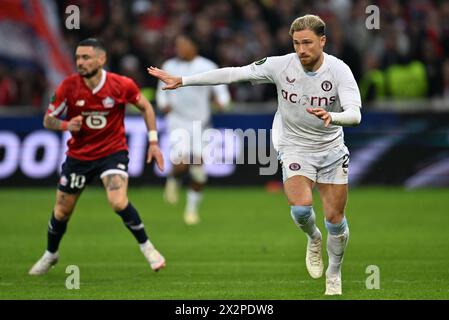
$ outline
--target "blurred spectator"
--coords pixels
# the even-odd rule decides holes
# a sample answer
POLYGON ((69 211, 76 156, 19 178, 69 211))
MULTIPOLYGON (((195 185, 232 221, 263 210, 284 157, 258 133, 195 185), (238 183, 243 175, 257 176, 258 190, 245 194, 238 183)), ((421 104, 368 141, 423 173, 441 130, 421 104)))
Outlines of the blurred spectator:
POLYGON ((12 105, 16 104, 17 98, 17 85, 14 79, 9 75, 6 67, 0 64, 0 108, 8 105, 12 105))
POLYGON ((426 77, 425 65, 421 62, 416 60, 406 64, 394 64, 388 67, 385 72, 386 74, 387 94, 392 98, 396 100, 401 100, 415 98, 421 98, 426 97, 428 88, 428 81, 426 77))
POLYGON ((45 96, 45 92, 48 85, 44 73, 41 71, 39 71, 22 67, 23 68, 16 69, 13 75, 17 83, 18 92, 17 95, 16 105, 32 106, 37 109, 41 107, 43 100, 45 96))
MULTIPOLYGON (((142 92, 147 99, 154 102, 155 96, 155 90, 152 79, 146 75, 143 71, 145 69, 140 63, 139 59, 135 55, 129 54, 122 57, 119 64, 119 73, 123 75, 131 78, 135 80, 135 81, 141 89, 142 92)), ((141 112, 137 109, 135 109, 136 112, 141 112)))
POLYGON ((443 72, 442 70, 443 76, 443 98, 448 101, 449 101, 449 59, 446 59, 443 64, 443 72))
POLYGON ((361 69, 362 65, 360 55, 356 48, 351 41, 344 37, 344 34, 340 24, 335 19, 331 23, 327 23, 327 37, 326 52, 333 55, 338 57, 344 61, 350 67, 353 74, 357 82, 361 79, 361 69))
POLYGON ((359 88, 361 93, 362 101, 371 102, 377 100, 383 100, 386 96, 386 78, 384 72, 380 69, 380 65, 378 60, 375 54, 367 54, 364 58, 364 65, 366 69, 362 78, 359 84, 359 88))
POLYGON ((424 40, 423 49, 424 50, 423 61, 425 65, 426 73, 428 81, 428 88, 429 86, 428 95, 430 97, 441 97, 443 92, 442 69, 442 65, 441 54, 437 52, 437 48, 435 46, 429 39, 424 40))

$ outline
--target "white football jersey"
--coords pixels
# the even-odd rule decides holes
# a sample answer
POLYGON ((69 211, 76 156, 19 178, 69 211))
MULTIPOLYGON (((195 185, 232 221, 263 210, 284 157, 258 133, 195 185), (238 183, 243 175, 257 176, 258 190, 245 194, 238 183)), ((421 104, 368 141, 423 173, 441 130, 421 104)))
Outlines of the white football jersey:
POLYGON ((294 146, 305 151, 317 151, 326 150, 344 144, 343 131, 341 126, 331 124, 326 128, 323 121, 305 110, 309 107, 320 107, 329 112, 341 112, 348 107, 356 106, 361 108, 361 101, 359 89, 350 68, 341 60, 331 55, 324 53, 324 62, 316 72, 305 72, 296 53, 292 53, 288 55, 264 58, 245 67, 248 73, 247 79, 254 84, 261 83, 273 83, 277 85, 278 101, 278 110, 273 122, 273 144, 277 150, 282 150, 283 147, 294 146))
MULTIPOLYGON (((219 103, 224 106, 230 103, 230 95, 227 85, 211 86, 185 87, 180 88, 176 91, 162 90, 163 83, 159 80, 156 96, 156 101, 158 108, 163 109, 169 106, 172 110, 167 116, 167 123, 170 131, 180 127, 184 128, 188 130, 192 125, 192 121, 201 121, 202 127, 207 126, 211 115, 210 105, 211 95, 214 95, 219 103)), ((201 56, 197 56, 191 61, 185 61, 177 58, 173 58, 166 61, 161 68, 169 73, 185 76, 217 69, 217 65, 213 62, 201 56)))

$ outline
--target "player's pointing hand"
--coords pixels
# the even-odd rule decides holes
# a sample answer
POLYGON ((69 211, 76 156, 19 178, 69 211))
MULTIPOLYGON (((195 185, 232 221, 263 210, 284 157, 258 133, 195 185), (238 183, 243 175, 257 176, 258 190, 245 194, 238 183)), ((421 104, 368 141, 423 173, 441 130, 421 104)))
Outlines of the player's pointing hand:
POLYGON ((164 90, 172 90, 182 86, 182 78, 180 77, 173 76, 162 70, 158 68, 152 66, 148 68, 147 67, 147 72, 151 75, 157 78, 166 84, 167 85, 162 88, 164 90))
POLYGON ((149 148, 148 146, 147 163, 151 163, 151 162, 154 156, 157 165, 160 170, 163 171, 164 171, 164 162, 162 154, 159 147, 157 143, 150 143, 149 148))
POLYGON ((308 108, 305 110, 309 113, 314 115, 324 121, 324 126, 327 127, 329 127, 328 126, 332 120, 331 115, 325 109, 321 108, 308 108))

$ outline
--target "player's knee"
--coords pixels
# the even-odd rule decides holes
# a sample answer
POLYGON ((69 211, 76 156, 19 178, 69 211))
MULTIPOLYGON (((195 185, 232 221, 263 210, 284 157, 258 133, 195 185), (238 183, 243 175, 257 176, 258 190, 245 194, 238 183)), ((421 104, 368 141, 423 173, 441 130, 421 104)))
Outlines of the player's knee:
POLYGON ((69 220, 70 217, 73 210, 60 206, 56 206, 54 209, 54 215, 57 220, 61 221, 65 221, 69 220))
POLYGON ((183 160, 182 159, 181 163, 174 165, 172 171, 173 176, 177 177, 181 176, 186 173, 186 172, 188 169, 188 165, 183 162, 183 160))
POLYGON ((191 167, 190 165, 189 172, 191 177, 193 181, 199 184, 205 184, 207 181, 207 175, 204 169, 201 165, 192 165, 191 167))
POLYGON ((294 220, 302 224, 308 221, 308 219, 312 216, 313 212, 312 206, 291 206, 291 215, 294 220))
POLYGON ((344 219, 344 214, 342 210, 335 209, 331 209, 327 208, 325 211, 326 222, 327 221, 331 223, 338 223, 344 219))
POLYGON ((286 189, 286 193, 288 202, 290 206, 311 206, 313 202, 312 194, 307 192, 303 192, 299 194, 295 193, 293 194, 286 189))
POLYGON ((113 210, 113 211, 117 212, 121 211, 127 207, 128 201, 127 197, 110 197, 108 200, 110 205, 113 210))
POLYGON ((73 195, 68 195, 57 192, 56 202, 53 211, 54 212, 54 216, 60 221, 67 221, 70 217, 74 209, 76 202, 76 197, 71 196, 73 195))

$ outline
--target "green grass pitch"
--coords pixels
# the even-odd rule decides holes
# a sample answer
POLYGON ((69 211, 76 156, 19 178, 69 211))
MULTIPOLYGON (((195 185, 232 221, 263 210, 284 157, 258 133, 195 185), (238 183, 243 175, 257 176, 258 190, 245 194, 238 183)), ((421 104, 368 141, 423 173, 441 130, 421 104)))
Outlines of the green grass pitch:
MULTIPOLYGON (((324 278, 313 280, 308 275, 304 263, 306 238, 291 221, 289 208, 282 193, 266 193, 262 188, 210 188, 206 190, 202 207, 202 222, 196 227, 185 226, 182 219, 183 202, 173 207, 162 202, 162 188, 133 188, 131 183, 129 197, 142 216, 150 237, 167 259, 167 267, 159 273, 152 272, 129 231, 124 228, 119 217, 109 209, 103 189, 91 187, 82 196, 60 247, 60 262, 47 276, 33 277, 27 275, 29 268, 42 253, 45 247, 47 222, 53 205, 55 189, 0 189, 0 299, 249 299, 327 299, 324 295, 324 278), (79 290, 68 290, 65 286, 67 265, 79 266, 81 283, 79 290)), ((408 191, 398 188, 353 188, 350 192, 347 214, 351 233, 343 267, 343 296, 336 299, 449 299, 449 194, 447 189, 431 189, 408 191), (367 290, 365 283, 368 276, 365 269, 370 265, 377 265, 380 271, 380 289, 367 290)), ((318 225, 325 235, 319 197, 315 195, 318 225)))

